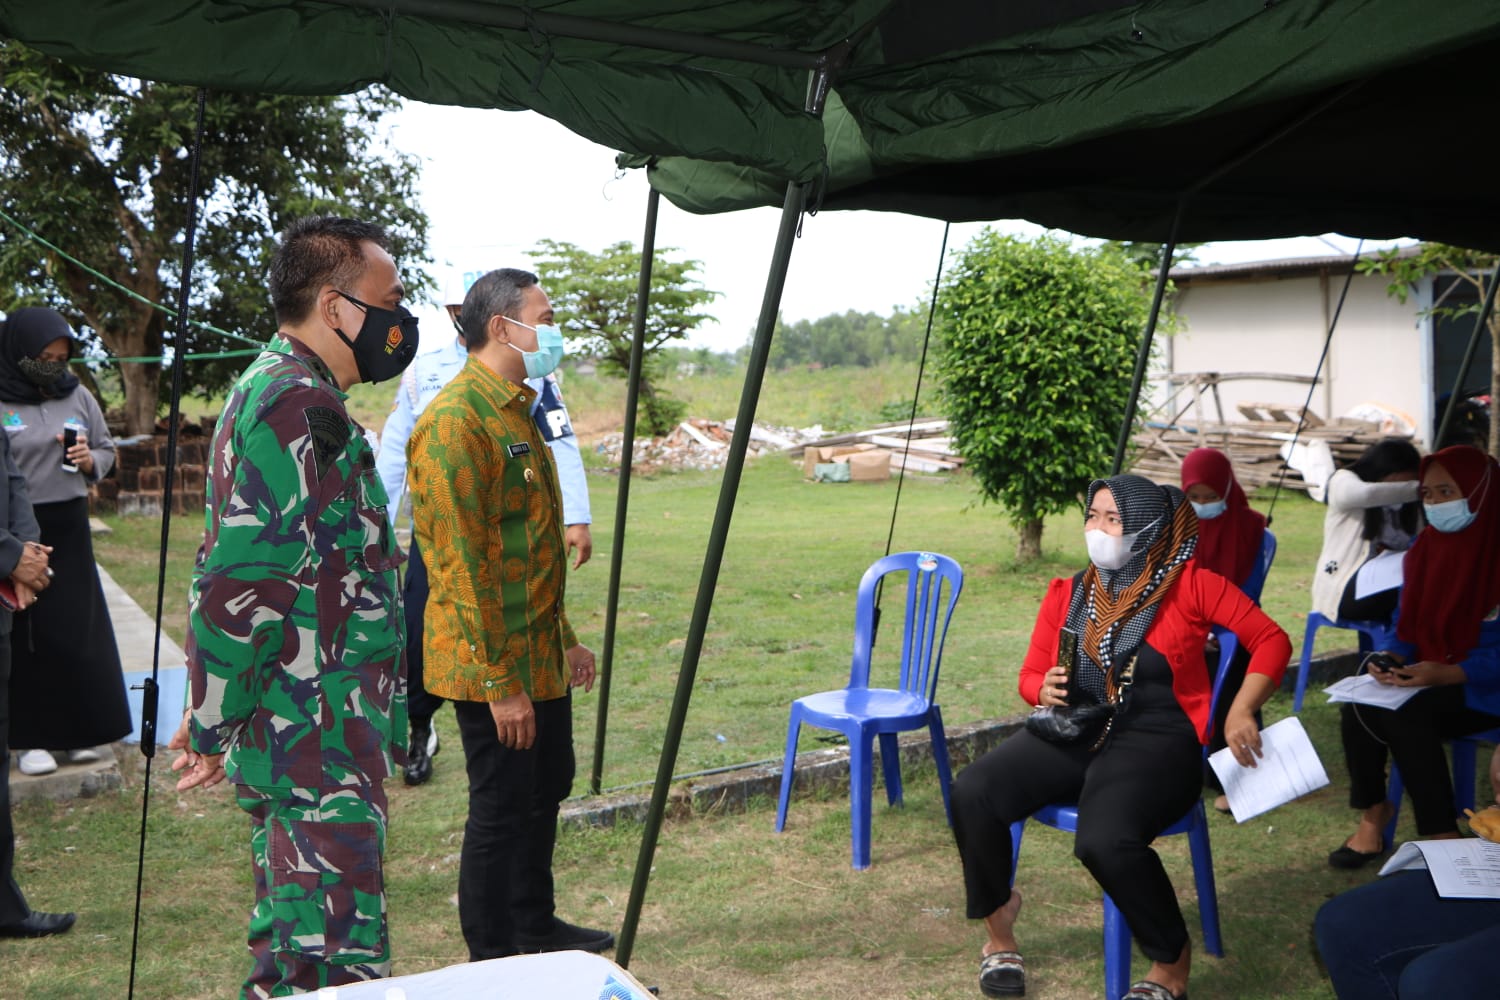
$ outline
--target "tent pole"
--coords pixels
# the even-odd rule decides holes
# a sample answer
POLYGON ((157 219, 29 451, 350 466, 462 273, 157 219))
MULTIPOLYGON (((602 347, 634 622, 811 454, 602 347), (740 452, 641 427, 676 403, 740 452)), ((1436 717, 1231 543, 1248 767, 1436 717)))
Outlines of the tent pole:
MULTIPOLYGON (((1445 437, 1457 408, 1457 404, 1475 355, 1481 334, 1493 309, 1497 288, 1500 284, 1500 261, 1497 266, 1486 291, 1486 295, 1469 340, 1437 432, 1432 443, 1433 449, 1437 449, 1445 437)), ((1500 405, 1498 401, 1492 401, 1491 406, 1500 405)))
POLYGON ((672 778, 742 472, 805 192, 804 186, 793 181, 787 186, 773 257, 750 355, 715 515, 678 678, 624 920, 614 960, 622 967, 628 966, 672 778))
POLYGON ((627 397, 607 599, 606 619, 599 677, 599 688, 594 752, 589 781, 589 793, 600 794, 607 725, 608 706, 619 597, 638 402, 643 360, 646 320, 648 310, 660 194, 654 187, 649 192, 642 246, 642 256, 629 364, 627 397))
POLYGON ((1176 244, 1184 203, 1179 200, 1174 216, 1168 241, 1162 245, 1161 256, 1150 310, 1136 359, 1130 393, 1120 429, 1110 475, 1117 475, 1121 472, 1137 409, 1139 395, 1141 391, 1167 283, 1176 244))

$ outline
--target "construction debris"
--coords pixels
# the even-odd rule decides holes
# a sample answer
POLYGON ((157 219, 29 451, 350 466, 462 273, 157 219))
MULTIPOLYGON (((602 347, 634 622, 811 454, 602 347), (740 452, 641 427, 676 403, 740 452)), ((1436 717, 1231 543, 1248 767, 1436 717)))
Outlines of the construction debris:
MULTIPOLYGON (((724 467, 735 424, 735 420, 721 422, 703 419, 692 419, 681 422, 670 434, 658 438, 638 436, 635 440, 632 461, 632 473, 648 476, 668 470, 703 470, 724 467)), ((746 458, 750 459, 766 452, 779 452, 800 447, 805 440, 822 434, 821 426, 802 431, 756 423, 752 425, 746 458)), ((617 468, 622 457, 623 433, 612 433, 601 436, 594 450, 617 468)))
POLYGON ((954 449, 946 419, 929 419, 882 425, 874 428, 808 441, 801 449, 806 477, 815 478, 816 465, 842 461, 863 467, 865 475, 852 475, 854 480, 880 478, 907 473, 948 473, 961 466, 963 461, 954 449), (888 470, 877 475, 875 470, 886 468, 876 456, 888 456, 888 470))

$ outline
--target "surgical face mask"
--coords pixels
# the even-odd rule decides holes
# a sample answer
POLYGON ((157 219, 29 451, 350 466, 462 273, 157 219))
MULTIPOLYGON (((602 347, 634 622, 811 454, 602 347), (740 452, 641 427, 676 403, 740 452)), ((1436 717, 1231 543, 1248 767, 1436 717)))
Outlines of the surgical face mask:
POLYGON ((527 378, 542 378, 552 373, 560 363, 565 353, 564 339, 560 328, 554 324, 535 327, 505 316, 506 321, 531 330, 537 334, 537 349, 533 351, 526 351, 511 343, 507 345, 522 354, 527 378))
POLYGON ((1221 498, 1220 500, 1208 503, 1192 502, 1192 506, 1200 520, 1211 520, 1223 514, 1227 508, 1227 501, 1221 498))
POLYGON ((1085 532, 1085 540, 1090 560, 1101 570, 1117 570, 1124 566, 1131 558, 1131 551, 1140 532, 1132 533, 1117 536, 1111 535, 1100 529, 1090 529, 1085 532))
POLYGON ((1423 504, 1424 510, 1428 521, 1434 529, 1440 532, 1449 533, 1460 531, 1469 526, 1476 518, 1477 512, 1470 510, 1466 497, 1438 504, 1423 504))
POLYGON ((379 383, 397 377, 407 368, 419 348, 418 319, 403 307, 390 310, 365 303, 339 290, 339 295, 364 310, 364 319, 359 331, 352 340, 340 329, 335 326, 335 332, 352 351, 360 377, 364 382, 379 383))

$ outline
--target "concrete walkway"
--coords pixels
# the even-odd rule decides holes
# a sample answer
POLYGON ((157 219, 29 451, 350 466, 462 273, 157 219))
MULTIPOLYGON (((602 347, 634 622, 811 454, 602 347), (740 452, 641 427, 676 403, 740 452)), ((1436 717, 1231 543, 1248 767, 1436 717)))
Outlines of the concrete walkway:
MULTIPOLYGON (((30 776, 18 771, 19 753, 11 754, 10 789, 13 801, 41 798, 61 800, 93 796, 123 786, 117 754, 137 753, 143 692, 138 687, 150 675, 155 637, 154 620, 113 579, 102 567, 98 569, 120 654, 135 730, 123 743, 98 747, 99 762, 70 765, 60 758, 58 769, 50 774, 30 776)), ((187 687, 184 652, 169 636, 161 636, 158 743, 165 743, 178 724, 187 687)))

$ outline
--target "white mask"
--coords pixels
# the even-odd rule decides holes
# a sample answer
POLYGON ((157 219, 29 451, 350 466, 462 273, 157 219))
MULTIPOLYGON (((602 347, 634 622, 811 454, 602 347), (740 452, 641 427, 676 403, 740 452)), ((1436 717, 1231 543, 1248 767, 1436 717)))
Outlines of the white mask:
POLYGON ((1140 533, 1132 533, 1116 536, 1099 529, 1090 529, 1085 532, 1085 540, 1090 560, 1101 570, 1117 570, 1124 566, 1131 558, 1131 550, 1140 533))

